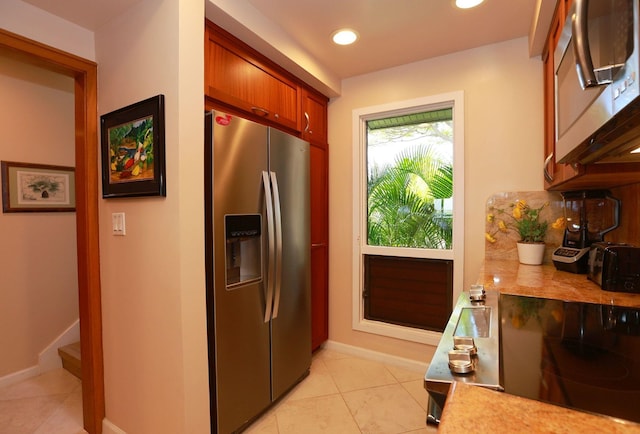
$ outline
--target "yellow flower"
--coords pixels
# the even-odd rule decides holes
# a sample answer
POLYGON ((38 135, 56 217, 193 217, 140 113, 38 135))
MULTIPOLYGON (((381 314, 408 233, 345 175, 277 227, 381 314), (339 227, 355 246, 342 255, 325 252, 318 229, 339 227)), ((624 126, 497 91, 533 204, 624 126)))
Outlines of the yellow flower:
POLYGON ((563 229, 565 226, 565 221, 564 217, 560 217, 556 219, 554 223, 551 224, 552 228, 557 229, 563 229))
POLYGON ((527 205, 526 201, 521 199, 517 201, 516 205, 520 210, 524 210, 527 206, 527 205))
POLYGON ((495 243, 497 241, 491 234, 487 233, 485 233, 485 239, 491 243, 495 243))
POLYGON ((512 214, 514 218, 519 220, 522 216, 520 205, 520 202, 523 202, 521 201, 519 201, 517 206, 514 207, 512 214))
POLYGON ((488 214, 487 215, 487 222, 489 223, 493 223, 494 219, 494 215, 490 213, 488 214))
POLYGON ((508 229, 504 221, 500 220, 498 223, 498 227, 500 231, 505 232, 507 232, 508 229))

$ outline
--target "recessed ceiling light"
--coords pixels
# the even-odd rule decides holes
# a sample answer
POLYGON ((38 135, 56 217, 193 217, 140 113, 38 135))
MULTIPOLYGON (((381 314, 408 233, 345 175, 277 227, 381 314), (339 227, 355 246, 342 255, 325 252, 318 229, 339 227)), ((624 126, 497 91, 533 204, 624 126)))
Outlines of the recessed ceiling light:
POLYGON ((455 3, 458 8, 465 9, 471 8, 476 6, 483 2, 485 0, 455 0, 455 3))
POLYGON ((332 38, 333 42, 340 45, 348 45, 354 43, 358 39, 358 35, 354 30, 348 29, 342 29, 333 33, 332 38))

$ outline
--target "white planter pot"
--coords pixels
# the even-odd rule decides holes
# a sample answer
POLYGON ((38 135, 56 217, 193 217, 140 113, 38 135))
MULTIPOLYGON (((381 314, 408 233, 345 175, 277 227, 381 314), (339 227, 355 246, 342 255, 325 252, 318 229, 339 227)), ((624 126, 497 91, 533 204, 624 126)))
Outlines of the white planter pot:
POLYGON ((517 245, 519 262, 523 264, 532 265, 538 265, 542 264, 544 256, 546 244, 542 243, 522 243, 518 242, 517 245))

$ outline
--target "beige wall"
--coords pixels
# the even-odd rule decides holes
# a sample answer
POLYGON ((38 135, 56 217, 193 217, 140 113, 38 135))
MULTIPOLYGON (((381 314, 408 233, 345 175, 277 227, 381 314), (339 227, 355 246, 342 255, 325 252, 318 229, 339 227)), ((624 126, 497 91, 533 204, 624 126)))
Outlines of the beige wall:
MULTIPOLYGON (((75 212, 51 213, 0 213, 0 349, 0 377, 35 366, 38 362, 38 354, 78 319, 78 294, 76 256, 75 212)), ((68 166, 74 166, 74 96, 72 79, 25 63, 8 52, 0 52, 0 160, 68 166)))
MULTIPOLYGON (((102 114, 161 93, 166 97, 167 197, 132 198, 99 200, 106 417, 104 433, 209 433, 208 374, 206 332, 203 233, 203 132, 204 10, 202 0, 143 0, 120 17, 102 27, 95 35, 95 59, 93 59, 93 34, 29 6, 18 0, 3 0, 0 5, 0 26, 11 31, 98 62, 98 111, 102 114), (112 212, 126 212, 127 236, 115 237, 110 234, 112 212)), ((10 142, 17 153, 24 138, 19 136, 10 142)), ((4 330, 4 317, 0 316, 0 324, 4 330)))
POLYGON ((208 433, 209 418, 204 266, 203 154, 204 126, 203 110, 204 66, 204 13, 202 0, 144 0, 96 32, 96 58, 99 66, 98 75, 99 115, 158 94, 165 94, 167 197, 109 199, 100 201, 100 229, 106 416, 109 422, 128 433, 208 433), (111 216, 112 212, 125 212, 126 237, 111 236, 111 216))
POLYGON ((343 81, 341 96, 331 101, 329 109, 330 177, 330 322, 330 340, 425 362, 429 362, 433 347, 354 331, 351 327, 352 305, 352 209, 353 193, 351 188, 353 168, 352 113, 354 109, 461 90, 464 94, 465 116, 465 202, 465 230, 464 289, 476 280, 484 254, 484 212, 486 199, 497 191, 543 190, 542 164, 543 152, 542 65, 539 58, 529 58, 527 39, 521 38, 353 78, 343 81))
POLYGON ((28 38, 79 56, 89 60, 95 60, 94 36, 93 32, 42 10, 28 3, 18 0, 0 0, 0 28, 16 33, 28 38))
MULTIPOLYGON (((160 93, 166 97, 167 197, 100 200, 100 226, 106 414, 109 424, 129 433, 209 432, 203 249, 202 92, 203 50, 202 25, 204 14, 201 0, 142 0, 139 4, 99 30, 94 37, 99 80, 99 115, 160 93), (115 237, 110 234, 112 212, 126 212, 127 236, 115 237)), ((356 108, 457 90, 465 91, 466 224, 465 287, 476 277, 483 256, 484 201, 497 190, 542 190, 542 97, 540 60, 528 58, 525 38, 345 80, 342 97, 332 101, 329 112, 331 225, 330 280, 330 339, 421 361, 429 360, 426 346, 351 331, 351 190, 343 187, 352 183, 351 111, 356 108)), ((21 22, 27 35, 32 23, 27 20, 21 22)), ((85 44, 79 41, 67 52, 85 44)))

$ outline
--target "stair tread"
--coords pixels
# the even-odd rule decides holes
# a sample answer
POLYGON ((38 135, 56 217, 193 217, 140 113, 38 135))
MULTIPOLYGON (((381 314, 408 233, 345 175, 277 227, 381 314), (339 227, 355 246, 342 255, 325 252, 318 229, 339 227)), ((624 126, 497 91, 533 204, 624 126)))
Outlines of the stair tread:
POLYGON ((80 342, 77 342, 58 348, 58 353, 62 360, 63 368, 70 372, 77 377, 81 379, 81 349, 80 342))
POLYGON ((81 347, 80 342, 76 342, 59 348, 58 351, 61 357, 63 353, 76 359, 81 360, 81 347))

